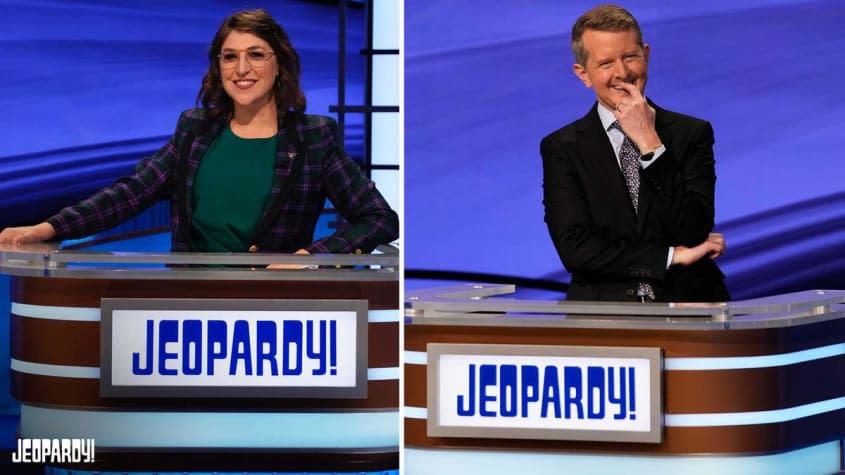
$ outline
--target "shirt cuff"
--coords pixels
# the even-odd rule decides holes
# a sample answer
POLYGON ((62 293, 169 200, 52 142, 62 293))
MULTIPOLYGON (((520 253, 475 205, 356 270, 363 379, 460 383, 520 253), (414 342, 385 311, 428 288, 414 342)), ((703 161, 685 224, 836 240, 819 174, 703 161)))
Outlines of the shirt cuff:
POLYGON ((661 144, 653 153, 653 157, 647 161, 640 160, 639 162, 642 169, 645 169, 656 161, 661 155, 665 153, 666 149, 665 145, 661 144))
POLYGON ((666 269, 669 269, 672 263, 673 258, 675 249, 674 247, 669 247, 669 250, 667 258, 666 269))

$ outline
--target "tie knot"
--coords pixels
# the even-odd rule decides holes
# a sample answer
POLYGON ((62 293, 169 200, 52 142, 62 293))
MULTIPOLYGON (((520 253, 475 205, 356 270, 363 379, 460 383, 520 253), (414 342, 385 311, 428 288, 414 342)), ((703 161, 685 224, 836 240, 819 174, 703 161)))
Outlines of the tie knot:
POLYGON ((624 134, 618 120, 615 120, 608 128, 608 130, 614 129, 618 130, 624 134))

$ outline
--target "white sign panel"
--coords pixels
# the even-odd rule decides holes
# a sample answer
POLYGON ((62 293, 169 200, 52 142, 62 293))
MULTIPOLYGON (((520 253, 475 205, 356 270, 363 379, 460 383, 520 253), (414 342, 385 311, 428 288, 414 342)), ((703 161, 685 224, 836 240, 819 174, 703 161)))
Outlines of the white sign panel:
POLYGON ((429 360, 429 436, 441 436, 659 442, 662 433, 660 411, 660 349, 515 345, 468 345, 428 344, 429 360))
POLYGON ((366 391, 366 301, 306 300, 211 300, 103 299, 102 394, 108 396, 175 396, 320 397, 360 397, 361 388, 366 391), (154 387, 156 392, 142 391, 154 387))

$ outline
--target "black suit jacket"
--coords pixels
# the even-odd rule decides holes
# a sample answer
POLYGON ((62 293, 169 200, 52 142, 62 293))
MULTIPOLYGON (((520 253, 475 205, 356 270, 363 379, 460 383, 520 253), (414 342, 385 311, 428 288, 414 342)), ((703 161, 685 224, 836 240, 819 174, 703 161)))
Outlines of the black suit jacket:
POLYGON ((714 201, 715 175, 713 149, 714 137, 711 125, 706 121, 662 109, 653 104, 656 110, 656 130, 667 150, 640 174, 639 209, 635 212, 628 193, 626 183, 606 133, 603 129, 595 104, 586 116, 546 136, 540 144, 543 161, 545 220, 559 256, 572 277, 567 297, 571 300, 635 301, 639 281, 651 282, 657 301, 727 301, 730 297, 723 282, 724 276, 712 260, 705 258, 690 266, 676 266, 666 269, 669 246, 681 245, 692 247, 704 241, 714 226, 714 201))

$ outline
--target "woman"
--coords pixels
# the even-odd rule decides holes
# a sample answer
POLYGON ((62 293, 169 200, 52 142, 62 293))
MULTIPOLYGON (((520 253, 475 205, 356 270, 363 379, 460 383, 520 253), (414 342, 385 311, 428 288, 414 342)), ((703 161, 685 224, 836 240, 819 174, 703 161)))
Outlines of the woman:
POLYGON ((197 98, 203 108, 187 110, 180 116, 174 136, 154 155, 141 161, 132 176, 123 178, 78 205, 68 207, 38 225, 5 229, 0 234, 0 243, 22 243, 81 237, 107 229, 135 216, 161 198, 171 202, 171 251, 338 253, 367 252, 398 237, 398 219, 376 188, 336 143, 336 124, 332 118, 304 114, 306 101, 299 84, 300 62, 285 32, 265 10, 237 12, 224 20, 210 47, 208 68, 197 98), (327 196, 348 222, 332 235, 312 242, 314 230, 327 196))

